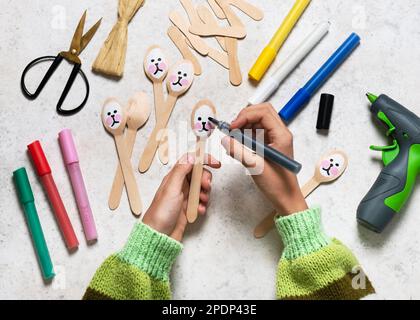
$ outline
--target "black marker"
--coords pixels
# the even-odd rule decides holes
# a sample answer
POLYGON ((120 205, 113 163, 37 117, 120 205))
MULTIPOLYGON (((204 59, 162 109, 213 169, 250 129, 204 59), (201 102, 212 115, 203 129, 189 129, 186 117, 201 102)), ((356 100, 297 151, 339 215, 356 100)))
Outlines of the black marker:
MULTIPOLYGON (((270 161, 273 163, 283 167, 295 174, 299 173, 303 165, 288 157, 276 150, 246 135, 242 132, 238 130, 239 134, 234 134, 230 136, 242 144, 248 147, 252 146, 252 150, 257 154, 265 159, 270 161)), ((218 129, 228 134, 231 130, 231 126, 228 123, 209 117, 209 121, 216 125, 218 129)))

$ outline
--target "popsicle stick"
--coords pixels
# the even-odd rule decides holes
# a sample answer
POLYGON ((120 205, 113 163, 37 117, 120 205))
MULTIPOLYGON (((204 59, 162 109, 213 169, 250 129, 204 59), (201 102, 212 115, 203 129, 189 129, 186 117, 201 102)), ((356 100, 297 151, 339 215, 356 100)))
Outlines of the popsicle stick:
POLYGON ((185 36, 190 42, 194 48, 197 52, 204 56, 207 56, 209 52, 207 44, 205 43, 203 39, 196 35, 191 33, 189 30, 190 26, 188 22, 181 16, 175 11, 174 11, 169 14, 169 17, 171 21, 185 36))
POLYGON ((219 5, 227 19, 231 27, 239 27, 244 29, 246 34, 245 26, 240 19, 232 10, 230 6, 229 1, 225 0, 215 0, 218 5, 219 5))
MULTIPOLYGON (((319 160, 316 167, 314 176, 303 186, 301 190, 304 197, 306 198, 323 183, 331 183, 340 178, 348 167, 348 156, 343 152, 338 150, 334 150, 319 160)), ((262 238, 274 227, 275 223, 274 221, 276 216, 278 215, 276 211, 272 211, 254 230, 254 236, 257 238, 262 238)))
POLYGON ((194 223, 197 218, 199 205, 200 201, 201 183, 203 173, 204 159, 207 139, 213 134, 214 127, 209 118, 216 118, 216 108, 210 100, 201 100, 194 108, 191 115, 191 126, 197 138, 195 165, 193 169, 189 193, 187 209, 187 219, 189 223, 194 223))
POLYGON ((247 33, 245 27, 238 26, 222 27, 218 25, 210 25, 201 23, 199 24, 194 24, 189 27, 189 32, 197 36, 209 37, 212 36, 233 37, 232 38, 242 39, 246 37, 247 33))
MULTIPOLYGON (((211 47, 209 47, 209 52, 208 57, 210 58, 223 67, 227 69, 229 69, 229 62, 227 53, 223 52, 222 52, 211 47)), ((194 49, 191 44, 187 41, 187 43, 190 47, 190 48, 194 49)))
MULTIPOLYGON (((197 7, 197 12, 200 18, 205 24, 216 25, 217 25, 217 22, 210 10, 206 7, 202 5, 201 5, 197 7)), ((216 36, 216 39, 219 44, 224 51, 226 51, 225 41, 225 37, 216 36)))
POLYGON ((189 223, 194 223, 196 220, 198 215, 198 211, 200 199, 201 185, 201 181, 204 169, 204 161, 205 147, 206 143, 204 139, 198 139, 196 153, 196 157, 191 179, 190 186, 187 211, 187 219, 189 223))
POLYGON ((215 14, 218 19, 226 19, 226 16, 223 11, 220 7, 216 2, 215 0, 207 0, 212 10, 215 14))
POLYGON ((189 60, 193 63, 194 67, 194 72, 196 76, 198 76, 202 74, 202 69, 200 64, 198 60, 190 49, 190 48, 187 43, 187 40, 183 33, 176 27, 171 25, 168 29, 167 33, 169 37, 176 46, 181 53, 184 59, 189 60))
MULTIPOLYGON (((264 14, 262 10, 248 2, 244 0, 227 0, 228 3, 233 6, 240 10, 251 18, 256 21, 260 21, 264 18, 264 14)), ((226 17, 223 13, 223 17, 219 19, 226 19, 226 17)))
POLYGON ((242 76, 238 58, 238 40, 233 38, 226 38, 225 42, 226 42, 227 51, 228 55, 229 63, 229 72, 230 82, 235 86, 239 86, 242 82, 242 76))
POLYGON ((201 22, 197 12, 191 0, 180 0, 181 3, 187 13, 188 16, 191 23, 192 24, 200 23, 201 22))

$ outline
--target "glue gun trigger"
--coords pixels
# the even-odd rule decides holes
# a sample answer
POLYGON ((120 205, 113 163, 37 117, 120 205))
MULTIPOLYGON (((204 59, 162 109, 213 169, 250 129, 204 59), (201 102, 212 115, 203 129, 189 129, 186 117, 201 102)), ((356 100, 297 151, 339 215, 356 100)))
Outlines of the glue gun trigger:
POLYGON ((398 143, 396 139, 393 140, 393 145, 387 146, 373 146, 375 145, 370 146, 370 149, 374 151, 378 151, 383 152, 390 151, 395 149, 398 148, 398 143))

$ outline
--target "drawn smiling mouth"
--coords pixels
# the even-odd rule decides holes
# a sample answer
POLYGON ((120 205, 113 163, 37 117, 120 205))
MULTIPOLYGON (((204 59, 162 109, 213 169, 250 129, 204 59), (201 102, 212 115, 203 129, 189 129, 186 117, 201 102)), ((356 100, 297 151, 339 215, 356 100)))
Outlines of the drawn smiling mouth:
POLYGON ((159 64, 157 63, 155 64, 156 68, 156 72, 155 70, 154 75, 156 75, 160 72, 163 72, 163 70, 159 68, 159 64))
POLYGON ((113 126, 120 123, 120 122, 115 120, 115 115, 112 115, 111 117, 113 121, 113 122, 111 126, 111 127, 115 127, 113 126))
POLYGON ((330 171, 334 166, 333 167, 332 163, 328 169, 322 168, 322 170, 323 170, 328 174, 326 175, 330 176, 330 171))
POLYGON ((182 77, 178 77, 178 81, 176 83, 172 83, 172 85, 175 85, 173 86, 180 85, 178 86, 182 87, 181 81, 183 78, 182 77))
POLYGON ((206 127, 207 122, 206 124, 206 122, 202 122, 202 129, 198 131, 201 133, 202 132, 209 132, 209 131, 206 127))

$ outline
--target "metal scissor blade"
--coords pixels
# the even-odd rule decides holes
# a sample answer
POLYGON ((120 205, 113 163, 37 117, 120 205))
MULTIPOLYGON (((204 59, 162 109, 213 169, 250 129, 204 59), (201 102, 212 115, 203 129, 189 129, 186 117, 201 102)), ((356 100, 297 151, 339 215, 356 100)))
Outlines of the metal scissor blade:
POLYGON ((82 52, 89 43, 97 31, 102 21, 102 17, 87 33, 83 36, 81 40, 80 49, 79 53, 82 52))
POLYGON ((83 34, 86 18, 86 16, 87 12, 85 11, 79 22, 75 32, 71 43, 70 52, 71 52, 74 50, 78 51, 76 53, 77 55, 80 54, 81 50, 81 45, 83 34))

